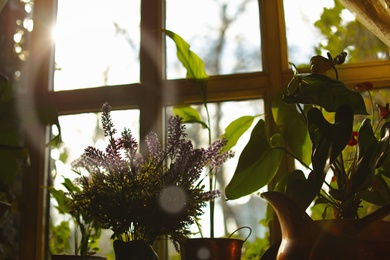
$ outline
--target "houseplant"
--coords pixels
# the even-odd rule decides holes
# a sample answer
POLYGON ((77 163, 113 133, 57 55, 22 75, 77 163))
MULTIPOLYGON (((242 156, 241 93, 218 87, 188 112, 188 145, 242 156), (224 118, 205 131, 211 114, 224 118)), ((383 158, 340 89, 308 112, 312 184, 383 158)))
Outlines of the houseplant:
MULTIPOLYGON (((209 143, 211 144, 212 128, 208 105, 209 103, 207 97, 208 79, 209 77, 204 68, 204 62, 197 54, 190 50, 190 46, 184 39, 174 32, 167 30, 162 31, 175 43, 177 52, 177 57, 187 71, 186 78, 193 86, 199 90, 201 102, 201 106, 203 106, 207 119, 203 119, 199 110, 190 105, 186 104, 175 105, 173 109, 173 113, 183 118, 183 123, 192 123, 199 124, 206 129, 209 143)), ((204 237, 202 233, 202 238, 195 238, 188 239, 181 245, 182 251, 182 259, 193 259, 201 249, 207 249, 206 253, 213 259, 240 259, 241 253, 241 248, 244 241, 240 239, 230 239, 231 235, 227 238, 215 238, 214 231, 214 219, 215 199, 209 200, 210 216, 209 222, 210 226, 210 232, 209 237, 204 237)), ((225 152, 234 147, 240 138, 251 126, 257 116, 244 115, 234 120, 225 128, 225 133, 220 135, 228 140, 228 142, 224 149, 225 152)), ((216 173, 213 168, 208 170, 207 177, 209 182, 208 186, 212 189, 216 189, 217 180, 216 173)), ((251 233, 251 228, 245 227, 249 229, 249 237, 251 233)))
POLYGON ((53 187, 49 187, 51 195, 57 202, 57 207, 59 214, 69 214, 72 218, 74 226, 73 234, 74 246, 74 255, 58 254, 53 254, 51 259, 64 260, 70 259, 91 260, 107 259, 105 257, 95 256, 94 255, 98 249, 97 247, 97 243, 100 237, 101 231, 101 225, 97 221, 78 209, 73 209, 69 193, 78 193, 82 190, 78 186, 69 179, 64 177, 62 185, 65 189, 65 191, 61 189, 56 189, 53 187))
MULTIPOLYGON (((272 183, 269 187, 272 191, 263 195, 274 207, 281 196, 290 202, 296 204, 302 215, 313 202, 317 207, 322 206, 322 217, 334 219, 363 219, 348 226, 347 236, 352 238, 355 234, 348 233, 350 229, 357 233, 373 222, 384 217, 389 211, 389 188, 387 179, 390 175, 388 150, 389 144, 390 125, 387 121, 389 107, 377 104, 380 112, 380 119, 373 113, 371 119, 367 118, 366 108, 361 92, 368 92, 372 88, 372 84, 367 82, 355 85, 354 92, 338 79, 336 66, 344 63, 347 54, 343 52, 334 58, 328 53, 328 57, 314 56, 311 60, 311 74, 299 74, 293 65, 294 76, 282 98, 283 102, 277 101, 273 105, 274 122, 281 127, 281 131, 274 134, 272 138, 285 139, 284 146, 273 145, 265 131, 251 134, 256 137, 251 139, 241 155, 234 176, 225 191, 228 198, 234 199, 253 192, 265 185, 272 183), (269 161, 281 159, 277 151, 282 151, 300 162, 309 169, 307 174, 297 168, 291 172, 278 172, 278 165, 270 165, 269 161), (256 158, 246 158, 245 154, 254 152, 253 148, 262 143, 267 144, 267 149, 261 151, 256 158), (366 216, 364 203, 371 203, 380 207, 379 211, 366 216), (285 131, 288 124, 287 115, 290 123, 296 118, 300 118, 295 127, 288 130, 294 135, 288 137, 285 131), (363 114, 364 119, 357 126, 353 126, 353 118, 363 114), (334 116, 334 124, 323 116, 334 116), (245 186, 248 180, 257 184, 249 187, 245 186), (334 73, 332 77, 325 75, 330 69, 334 73), (294 104, 298 108, 293 110, 290 104, 294 104), (271 170, 263 173, 261 169, 271 170), (309 159, 304 155, 309 154, 309 159), (276 191, 278 195, 271 193, 276 191)), ((371 98, 372 112, 376 109, 371 98)), ((283 234, 283 242, 287 241, 283 234)), ((257 124, 264 125, 264 121, 257 124)))
POLYGON ((224 161, 231 157, 231 153, 227 151, 221 152, 227 142, 225 138, 219 139, 206 148, 194 148, 192 142, 186 139, 185 126, 181 125, 182 119, 177 116, 168 118, 167 143, 163 148, 155 133, 151 133, 145 138, 149 153, 143 157, 138 151, 138 144, 130 130, 126 129, 118 136, 110 115, 111 108, 106 102, 102 108, 102 123, 105 135, 109 138, 106 150, 102 151, 93 147, 86 148, 82 157, 73 163, 73 168, 81 177, 77 180, 82 191, 69 193, 73 209, 85 212, 89 216, 101 223, 103 228, 112 230, 116 259, 128 259, 132 256, 136 259, 158 259, 151 246, 154 241, 163 236, 169 236, 178 249, 178 243, 188 237, 192 232, 187 228, 196 221, 203 213, 202 209, 207 201, 218 195, 218 191, 212 190, 205 191, 200 174, 205 166, 216 169, 220 167, 224 161), (132 248, 129 256, 121 250, 128 245, 132 248))

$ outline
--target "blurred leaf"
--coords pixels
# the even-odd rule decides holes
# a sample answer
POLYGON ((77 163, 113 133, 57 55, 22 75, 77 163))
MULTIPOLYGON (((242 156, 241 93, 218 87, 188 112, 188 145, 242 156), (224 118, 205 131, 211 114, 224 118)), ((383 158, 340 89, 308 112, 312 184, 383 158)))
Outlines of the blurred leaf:
POLYGON ((173 114, 176 115, 177 115, 183 118, 183 123, 198 123, 202 125, 203 127, 207 129, 208 127, 206 123, 202 121, 202 119, 198 111, 192 107, 187 105, 181 105, 179 106, 174 106, 173 110, 173 114))
POLYGON ((50 187, 49 189, 52 196, 57 202, 58 204, 57 208, 60 214, 69 214, 68 202, 69 200, 66 196, 64 191, 58 189, 58 190, 53 187, 50 187))
POLYGON ((16 178, 18 173, 22 170, 23 164, 23 163, 26 158, 25 150, 15 150, 5 149, 7 150, 0 149, 0 165, 1 169, 0 180, 0 191, 4 191, 8 190, 16 178))
POLYGON ((204 69, 204 62, 199 58, 197 54, 196 54, 190 50, 190 46, 183 38, 171 31, 167 30, 162 31, 168 36, 175 42, 177 50, 177 56, 179 60, 180 60, 187 71, 187 78, 191 79, 204 80, 208 78, 208 76, 204 69))
POLYGON ((234 174, 230 182, 227 186, 225 191, 227 199, 237 199, 256 191, 269 183, 269 181, 273 178, 277 171, 282 157, 283 151, 280 149, 275 148, 275 146, 282 146, 282 137, 278 134, 273 135, 269 140, 266 134, 265 124, 264 120, 260 119, 252 131, 250 139, 241 154, 234 174))
POLYGON ((64 176, 64 182, 62 184, 67 190, 69 192, 75 192, 77 193, 81 192, 81 191, 80 187, 74 185, 74 184, 69 178, 65 178, 64 176))
POLYGON ((225 128, 225 133, 220 137, 225 137, 228 141, 227 145, 223 148, 221 152, 227 151, 234 147, 242 135, 251 127, 256 116, 243 116, 233 121, 225 128))

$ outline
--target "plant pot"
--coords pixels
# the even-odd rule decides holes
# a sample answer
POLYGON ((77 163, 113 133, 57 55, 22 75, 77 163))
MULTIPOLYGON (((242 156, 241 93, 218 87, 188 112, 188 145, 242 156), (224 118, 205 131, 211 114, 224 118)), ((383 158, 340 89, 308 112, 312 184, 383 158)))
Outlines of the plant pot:
POLYGON ((158 256, 154 250, 153 250, 152 246, 144 241, 134 241, 124 242, 119 240, 115 240, 113 244, 114 245, 115 259, 118 260, 158 260, 158 256))
POLYGON ((187 239, 180 244, 181 258, 183 260, 212 260, 216 259, 231 260, 240 260, 241 258, 242 245, 247 239, 251 235, 251 229, 248 227, 241 227, 244 228, 248 228, 250 232, 245 240, 230 238, 233 234, 241 228, 240 228, 235 231, 227 238, 195 238, 187 239))
MULTIPOLYGON (((361 219, 339 219, 318 221, 314 221, 289 198, 285 194, 277 192, 268 192, 261 194, 271 205, 274 209, 279 220, 281 229, 282 237, 281 242, 274 245, 262 256, 261 260, 270 259, 358 259, 383 259, 384 256, 390 255, 390 222, 379 220, 376 219, 375 212, 361 219)), ((380 214, 382 216, 386 213, 388 208, 383 207, 380 214)))
POLYGON ((194 238, 185 240, 181 245, 181 260, 208 260, 214 259, 235 260, 239 260, 241 257, 241 252, 242 246, 244 241, 239 239, 223 238, 194 238))
POLYGON ((107 260, 107 258, 106 257, 98 256, 89 256, 71 255, 61 255, 55 254, 57 255, 52 255, 52 260, 107 260))

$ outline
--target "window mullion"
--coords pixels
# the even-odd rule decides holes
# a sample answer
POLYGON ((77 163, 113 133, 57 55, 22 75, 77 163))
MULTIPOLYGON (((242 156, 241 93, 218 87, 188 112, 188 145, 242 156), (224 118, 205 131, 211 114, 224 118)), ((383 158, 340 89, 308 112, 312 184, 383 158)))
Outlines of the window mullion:
MULTIPOLYGON (((46 158, 47 127, 37 124, 29 125, 26 131, 26 141, 29 152, 29 164, 23 176, 23 188, 21 230, 21 236, 20 259, 45 259, 45 243, 46 239, 45 234, 46 225, 45 212, 46 190, 42 188, 46 186, 47 161, 46 158)), ((27 92, 23 100, 27 103, 25 105, 36 111, 39 107, 43 107, 47 105, 47 98, 51 83, 53 43, 51 39, 51 29, 54 22, 56 2, 55 0, 34 0, 34 28, 31 34, 29 49, 28 66, 28 81, 27 92)))
POLYGON ((162 117, 162 111, 161 102, 159 101, 161 89, 160 84, 163 73, 162 74, 163 62, 163 52, 162 48, 163 44, 163 36, 161 30, 163 27, 163 19, 164 15, 163 0, 147 0, 145 1, 141 1, 141 36, 140 59, 140 75, 142 91, 143 95, 140 104, 140 131, 141 141, 151 131, 156 131, 161 137, 162 117))

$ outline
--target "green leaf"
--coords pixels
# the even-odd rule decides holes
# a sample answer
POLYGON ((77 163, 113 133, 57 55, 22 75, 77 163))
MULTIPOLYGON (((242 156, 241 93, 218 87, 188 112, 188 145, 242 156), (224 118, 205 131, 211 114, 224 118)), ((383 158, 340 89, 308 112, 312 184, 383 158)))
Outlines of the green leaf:
POLYGON ((198 111, 192 107, 187 105, 181 105, 179 106, 174 106, 173 109, 173 114, 179 116, 183 118, 183 123, 198 123, 202 125, 203 127, 207 129, 208 127, 208 125, 204 122, 203 122, 201 117, 198 111))
POLYGON ((390 137, 388 131, 383 131, 384 136, 378 141, 375 136, 369 119, 365 119, 362 124, 359 130, 358 146, 359 161, 356 168, 355 173, 352 179, 352 183, 351 190, 355 192, 361 191, 366 189, 371 183, 370 183, 375 173, 375 169, 379 166, 378 164, 384 162, 389 149, 389 139, 390 137))
POLYGON ((383 206, 389 203, 390 201, 390 189, 388 185, 386 180, 383 177, 381 173, 374 175, 373 179, 373 183, 372 185, 373 189, 364 191, 362 197, 362 199, 368 202, 378 205, 383 206))
POLYGON ((297 111, 296 105, 288 104, 282 101, 282 94, 278 94, 280 95, 276 95, 272 103, 272 114, 275 122, 279 129, 285 143, 296 157, 302 161, 307 165, 309 165, 311 161, 311 154, 312 144, 308 133, 307 126, 304 119, 304 115, 297 111))
POLYGON ((163 29, 163 32, 168 36, 175 42, 177 50, 177 56, 187 71, 187 78, 191 79, 204 80, 208 78, 208 76, 204 69, 204 63, 195 53, 190 50, 190 46, 183 38, 171 31, 163 29))
POLYGON ((230 182, 225 189, 226 197, 229 199, 236 199, 250 194, 267 185, 277 172, 282 157, 283 151, 279 149, 274 146, 281 146, 282 142, 282 137, 278 134, 273 135, 269 140, 266 134, 265 123, 261 118, 252 131, 250 139, 241 154, 234 174, 230 182))
POLYGON ((225 128, 225 133, 220 137, 225 137, 228 141, 227 145, 223 148, 221 152, 227 151, 229 150, 236 145, 241 136, 251 127, 256 116, 243 116, 233 121, 225 128))
POLYGON ((74 184, 69 178, 65 178, 64 176, 64 182, 62 184, 67 190, 69 192, 73 192, 80 193, 81 191, 79 187, 74 185, 74 184))
POLYGON ((58 204, 57 208, 60 214, 69 214, 68 202, 69 200, 66 196, 64 191, 55 189, 54 187, 50 187, 49 189, 52 196, 57 202, 58 204))
POLYGON ((296 74, 287 86, 287 93, 283 98, 284 101, 289 104, 293 103, 312 104, 323 107, 327 112, 334 112, 342 105, 349 105, 353 110, 354 114, 360 114, 367 115, 367 113, 364 101, 360 93, 351 90, 341 81, 319 74, 296 74))

